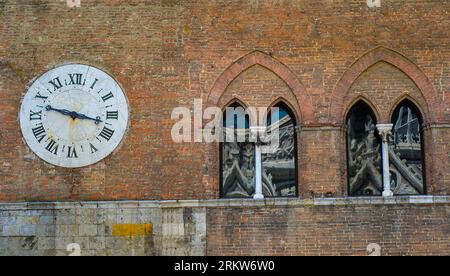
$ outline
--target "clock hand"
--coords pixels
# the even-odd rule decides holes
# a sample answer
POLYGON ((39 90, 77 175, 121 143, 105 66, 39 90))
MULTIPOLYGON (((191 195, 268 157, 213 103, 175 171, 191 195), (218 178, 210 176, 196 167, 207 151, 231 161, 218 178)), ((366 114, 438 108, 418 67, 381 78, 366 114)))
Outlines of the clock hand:
POLYGON ((78 116, 77 112, 71 111, 64 109, 58 109, 54 108, 50 105, 48 105, 47 107, 46 105, 46 110, 49 111, 55 111, 67 116, 71 117, 72 119, 76 119, 78 116))
POLYGON ((74 112, 76 111, 71 111, 64 109, 58 109, 51 107, 53 106, 48 105, 46 108, 47 111, 55 111, 67 116, 69 116, 73 119, 85 119, 95 121, 95 124, 98 124, 102 122, 102 121, 99 116, 95 118, 92 118, 80 113, 74 112))
POLYGON ((96 118, 92 118, 80 113, 77 113, 77 118, 82 119, 90 120, 95 121, 95 124, 98 124, 102 122, 101 118, 98 115, 96 118))

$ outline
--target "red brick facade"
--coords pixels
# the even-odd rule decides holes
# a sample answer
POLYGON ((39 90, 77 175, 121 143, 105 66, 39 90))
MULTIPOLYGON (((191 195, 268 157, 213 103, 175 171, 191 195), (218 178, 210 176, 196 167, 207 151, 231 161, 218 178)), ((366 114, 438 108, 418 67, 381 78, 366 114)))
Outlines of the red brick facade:
MULTIPOLYGON (((171 110, 181 106, 193 109, 194 99, 202 99, 204 107, 215 106, 222 108, 236 100, 246 106, 269 107, 281 101, 291 108, 299 125, 297 134, 299 199, 348 197, 346 137, 345 117, 353 105, 361 99, 371 107, 379 123, 389 123, 396 107, 404 98, 412 101, 422 113, 424 120, 424 142, 427 194, 437 196, 450 194, 450 2, 431 0, 403 1, 381 0, 381 8, 368 8, 366 1, 320 0, 217 1, 203 0, 188 1, 178 0, 81 0, 81 7, 71 8, 63 1, 51 0, 17 1, 0 0, 0 202, 47 201, 74 201, 219 199, 220 169, 219 144, 191 143, 173 143, 171 110), (130 126, 122 143, 110 157, 89 167, 77 169, 64 169, 47 164, 30 151, 22 137, 18 119, 20 105, 27 88, 35 78, 54 67, 71 62, 93 65, 111 74, 123 87, 130 104, 130 126)), ((205 208, 207 231, 205 254, 308 255, 366 254, 366 245, 371 242, 380 243, 386 254, 449 254, 449 208, 446 200, 443 204, 393 205, 348 204, 320 206, 295 206, 287 204, 281 206, 223 207, 205 208)))
POLYGON ((348 205, 340 206, 317 206, 287 207, 255 208, 251 207, 219 208, 211 208, 207 216, 208 226, 207 255, 319 255, 353 255, 368 256, 367 246, 372 243, 378 244, 381 248, 381 255, 448 255, 450 246, 448 238, 448 224, 442 223, 441 218, 448 215, 444 207, 439 205, 413 206, 399 204, 392 206, 387 205, 357 206, 348 205))
POLYGON ((171 199, 200 199, 219 198, 219 182, 218 145, 173 143, 170 134, 174 121, 169 118, 173 108, 180 106, 192 107, 194 98, 202 98, 205 106, 217 105, 222 108, 235 99, 248 106, 270 106, 281 100, 292 108, 301 126, 298 136, 299 191, 301 196, 346 196, 347 192, 344 120, 346 113, 357 100, 362 99, 371 106, 379 122, 388 122, 397 104, 404 98, 412 100, 422 112, 425 119, 425 146, 428 193, 441 195, 450 194, 449 146, 450 132, 450 92, 448 36, 449 19, 446 13, 448 3, 431 1, 383 1, 381 8, 368 8, 365 1, 170 1, 81 1, 81 8, 70 8, 62 1, 41 1, 26 3, 0 2, 0 91, 2 98, 0 109, 2 150, 0 154, 0 201, 58 200, 171 199), (131 112, 130 128, 120 148, 106 160, 87 168, 67 170, 48 165, 31 153, 21 136, 17 115, 22 97, 32 80, 52 67, 74 61, 94 65, 110 73, 121 83, 130 102, 131 112))

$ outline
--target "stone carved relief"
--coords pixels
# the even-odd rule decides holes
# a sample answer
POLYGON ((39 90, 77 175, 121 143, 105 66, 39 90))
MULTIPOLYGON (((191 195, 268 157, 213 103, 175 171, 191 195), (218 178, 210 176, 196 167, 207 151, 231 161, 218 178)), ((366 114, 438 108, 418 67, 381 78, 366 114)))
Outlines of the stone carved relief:
POLYGON ((374 120, 367 110, 367 108, 363 105, 356 107, 350 115, 347 122, 348 130, 348 152, 349 188, 351 196, 368 196, 381 195, 383 190, 381 167, 381 144, 376 132, 376 125, 374 120))
POLYGON ((420 129, 421 125, 420 118, 416 111, 406 104, 400 107, 394 116, 393 143, 389 151, 391 182, 391 188, 395 195, 417 195, 425 193, 424 187, 423 170, 422 144, 420 129))

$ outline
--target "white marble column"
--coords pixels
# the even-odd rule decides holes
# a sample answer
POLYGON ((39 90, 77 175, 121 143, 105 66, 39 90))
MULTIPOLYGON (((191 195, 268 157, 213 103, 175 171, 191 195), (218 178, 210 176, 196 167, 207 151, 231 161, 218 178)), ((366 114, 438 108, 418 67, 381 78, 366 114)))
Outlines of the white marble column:
POLYGON ((260 137, 265 134, 266 128, 267 127, 251 127, 250 130, 251 130, 251 134, 255 142, 255 177, 256 183, 254 199, 256 200, 260 200, 264 199, 263 191, 262 186, 262 158, 261 141, 260 137))
POLYGON ((264 197, 262 189, 262 154, 261 147, 260 143, 256 143, 255 150, 255 162, 256 178, 256 186, 254 198, 255 200, 264 199, 264 197))
POLYGON ((383 196, 386 197, 393 196, 393 193, 391 189, 390 182, 390 175, 389 152, 389 144, 392 136, 392 132, 393 124, 378 124, 377 127, 379 133, 382 138, 382 149, 383 171, 383 196))

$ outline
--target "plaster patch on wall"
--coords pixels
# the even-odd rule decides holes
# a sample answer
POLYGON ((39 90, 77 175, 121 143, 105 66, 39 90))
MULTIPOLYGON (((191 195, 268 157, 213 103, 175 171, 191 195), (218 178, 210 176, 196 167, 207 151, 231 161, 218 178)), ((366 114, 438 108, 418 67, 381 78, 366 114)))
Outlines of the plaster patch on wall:
POLYGON ((380 8, 381 6, 381 0, 367 0, 367 4, 369 8, 380 8))
POLYGON ((130 237, 145 236, 149 236, 153 234, 153 225, 151 224, 115 224, 117 225, 113 225, 112 234, 115 237, 130 237))

